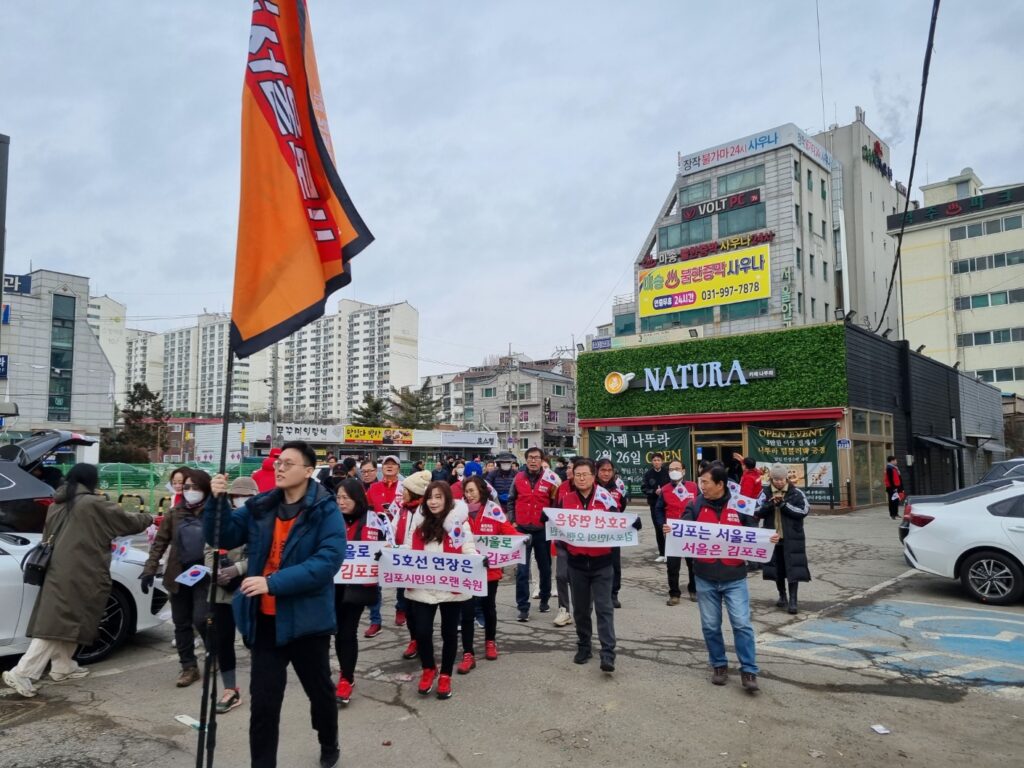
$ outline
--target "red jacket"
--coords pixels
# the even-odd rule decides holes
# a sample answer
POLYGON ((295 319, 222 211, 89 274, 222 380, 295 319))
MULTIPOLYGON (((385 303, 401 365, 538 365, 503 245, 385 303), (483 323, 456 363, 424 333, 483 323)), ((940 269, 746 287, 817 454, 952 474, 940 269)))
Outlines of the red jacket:
POLYGON ((544 508, 555 506, 554 501, 559 484, 548 478, 549 474, 557 478, 550 470, 542 470, 535 484, 531 485, 526 469, 516 474, 509 497, 509 507, 512 512, 517 526, 521 529, 543 529, 541 514, 544 508))
POLYGON ((395 499, 398 483, 397 479, 390 484, 383 479, 372 484, 367 492, 367 497, 370 504, 377 513, 384 512, 395 499))
POLYGON ((671 482, 663 486, 661 496, 664 503, 665 513, 665 520, 677 520, 682 518, 688 506, 698 494, 698 490, 696 484, 691 481, 683 480, 682 483, 686 489, 692 496, 685 501, 681 500, 675 493, 676 484, 671 482))
MULTIPOLYGON (((737 511, 728 507, 724 508, 720 519, 715 510, 706 504, 702 504, 696 517, 696 522, 711 523, 723 525, 732 525, 742 527, 743 523, 737 511)), ((712 563, 719 562, 723 565, 733 567, 744 565, 745 561, 740 559, 724 558, 717 560, 713 558, 699 558, 695 559, 701 563, 712 563)), ((697 500, 703 502, 702 496, 697 500)))
POLYGON ((741 477, 740 486, 740 494, 757 500, 763 491, 762 477, 760 471, 756 469, 746 469, 741 477))
MULTIPOLYGON (((562 505, 563 509, 617 511, 602 503, 597 499, 596 484, 585 504, 580 498, 580 494, 576 492, 566 495, 562 505)), ((593 558, 610 555, 613 550, 609 547, 582 547, 566 544, 566 548, 570 555, 584 556, 593 558)))
POLYGON ((574 488, 570 479, 562 483, 558 488, 556 496, 556 502, 558 506, 562 506, 565 497, 574 492, 574 488))
POLYGON ((887 463, 884 470, 884 486, 887 491, 891 491, 896 490, 903 491, 901 474, 897 466, 892 464, 887 463))
POLYGON ((277 458, 267 457, 262 463, 261 469, 254 471, 251 475, 261 493, 276 489, 275 471, 273 465, 277 458))
MULTIPOLYGON (((477 536, 481 535, 488 536, 497 535, 508 536, 506 535, 517 536, 521 533, 507 520, 496 520, 483 514, 489 505, 505 516, 499 504, 489 501, 475 513, 470 512, 468 522, 471 532, 477 536)), ((502 578, 503 568, 489 568, 487 570, 488 581, 498 581, 502 578)))

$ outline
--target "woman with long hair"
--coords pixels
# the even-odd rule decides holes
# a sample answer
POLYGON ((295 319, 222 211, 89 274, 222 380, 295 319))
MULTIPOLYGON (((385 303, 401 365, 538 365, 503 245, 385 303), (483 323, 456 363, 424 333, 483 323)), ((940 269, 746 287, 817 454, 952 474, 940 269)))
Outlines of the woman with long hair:
MULTIPOLYGON (((394 508, 392 524, 396 543, 401 547, 411 529, 413 519, 423 502, 423 496, 430 482, 430 472, 423 471, 414 473, 402 481, 402 499, 397 499, 390 505, 394 508)), ((402 605, 403 620, 409 633, 410 642, 402 654, 403 659, 414 659, 418 654, 417 638, 414 626, 415 618, 407 611, 405 590, 400 588, 396 592, 396 605, 402 605)))
MULTIPOLYGON (((422 668, 422 675, 417 691, 424 696, 429 695, 436 683, 438 699, 447 699, 452 696, 451 679, 458 646, 458 636, 463 603, 471 598, 470 594, 423 588, 414 588, 406 590, 406 599, 422 668), (441 616, 442 654, 440 672, 436 663, 433 644, 434 621, 439 610, 441 616)), ((432 553, 477 554, 473 534, 466 524, 468 516, 465 504, 453 500, 448 482, 438 481, 428 483, 423 492, 423 502, 413 517, 402 544, 411 549, 432 553)), ((415 478, 427 473, 418 473, 406 481, 406 487, 415 478)))

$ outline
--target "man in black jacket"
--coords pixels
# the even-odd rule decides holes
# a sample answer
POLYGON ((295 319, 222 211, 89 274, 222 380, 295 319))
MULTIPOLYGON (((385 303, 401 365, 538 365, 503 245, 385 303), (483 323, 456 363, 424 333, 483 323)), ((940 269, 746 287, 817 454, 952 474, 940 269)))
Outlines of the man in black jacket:
POLYGON ((655 562, 662 563, 666 562, 665 551, 665 536, 655 516, 655 509, 662 487, 670 482, 668 470, 664 465, 664 456, 660 453, 654 453, 650 458, 651 466, 645 473, 642 480, 642 490, 646 497, 650 510, 652 522, 655 532, 658 550, 658 556, 655 562))

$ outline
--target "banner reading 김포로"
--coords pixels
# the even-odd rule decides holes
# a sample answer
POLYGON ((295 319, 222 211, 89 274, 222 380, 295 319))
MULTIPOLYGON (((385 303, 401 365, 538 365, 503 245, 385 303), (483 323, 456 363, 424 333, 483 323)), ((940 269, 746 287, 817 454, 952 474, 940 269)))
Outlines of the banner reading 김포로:
POLYGON ((627 513, 609 512, 601 510, 569 510, 554 508, 546 508, 546 535, 549 541, 560 541, 580 547, 615 547, 634 546, 639 543, 638 531, 632 526, 637 519, 637 514, 627 513))
POLYGON ((839 501, 836 437, 836 430, 834 424, 823 426, 812 426, 792 428, 748 427, 748 452, 750 457, 754 458, 766 482, 768 470, 773 463, 785 464, 791 483, 803 490, 811 504, 830 504, 830 487, 833 501, 839 501))
POLYGON ((402 548, 388 548, 383 550, 379 563, 379 584, 383 587, 421 588, 483 596, 487 594, 486 569, 483 558, 478 555, 469 555, 427 552, 402 548))
POLYGON ((662 453, 666 464, 675 458, 690 466, 690 430, 684 427, 660 430, 617 432, 601 430, 591 430, 589 434, 589 456, 596 461, 605 458, 612 460, 620 478, 626 483, 631 498, 643 499, 642 480, 644 474, 650 466, 650 458, 655 453, 662 453))
POLYGON ((378 563, 376 557, 384 545, 383 541, 347 541, 345 560, 334 578, 335 584, 375 585, 378 583, 378 563))
POLYGON ((489 567, 496 568, 501 568, 525 563, 526 536, 508 535, 496 535, 476 534, 475 543, 478 552, 488 558, 489 567))
POLYGON ((670 557, 725 558, 767 563, 771 558, 775 546, 770 540, 776 530, 741 526, 694 522, 679 520, 668 520, 671 530, 666 536, 665 553, 670 557))

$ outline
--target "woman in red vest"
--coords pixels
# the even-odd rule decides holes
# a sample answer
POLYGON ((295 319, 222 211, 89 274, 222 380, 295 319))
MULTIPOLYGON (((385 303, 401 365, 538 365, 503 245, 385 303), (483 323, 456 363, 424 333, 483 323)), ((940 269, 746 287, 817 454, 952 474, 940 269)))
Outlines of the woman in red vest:
MULTIPOLYGON (((655 518, 666 535, 671 531, 667 521, 682 519, 688 505, 698 494, 697 486, 693 482, 685 480, 685 467, 680 460, 672 460, 669 465, 670 482, 662 488, 655 506, 655 518)), ((669 594, 667 605, 674 606, 680 602, 681 592, 679 584, 682 558, 669 556, 667 563, 669 594)), ((685 558, 688 570, 688 594, 691 601, 696 601, 696 591, 692 558, 685 558)))
MULTIPOLYGON (((481 475, 467 477, 462 484, 469 515, 468 522, 470 529, 475 536, 519 536, 519 532, 508 520, 499 504, 488 498, 488 487, 481 475)), ((485 635, 485 659, 496 660, 498 656, 496 641, 496 592, 503 573, 502 568, 487 568, 488 595, 477 599, 482 603, 485 635)), ((466 674, 476 665, 473 652, 474 618, 474 599, 463 602, 462 624, 463 646, 465 653, 457 671, 461 674, 466 674)))
MULTIPOLYGON (((376 585, 335 584, 335 606, 338 630, 335 636, 335 647, 341 671, 336 691, 336 701, 342 705, 349 705, 354 683, 354 673, 358 655, 358 627, 364 608, 375 603, 377 599, 377 589, 376 585)), ((361 481, 354 478, 344 478, 338 487, 336 497, 345 522, 347 542, 354 544, 363 541, 377 541, 382 539, 381 531, 367 523, 368 501, 361 481)))
MULTIPOLYGON (((410 532, 413 518, 423 502, 423 496, 430 482, 430 472, 422 471, 411 475, 402 482, 402 499, 396 499, 388 506, 388 514, 393 516, 392 523, 396 543, 401 546, 410 532)), ((401 656, 405 659, 412 659, 418 655, 414 618, 405 611, 405 589, 398 589, 396 593, 396 605, 400 603, 403 607, 402 614, 410 636, 410 642, 401 656)))
MULTIPOLYGON (((420 695, 427 696, 437 684, 437 698, 446 700, 452 696, 451 678, 457 653, 462 604, 470 598, 470 594, 425 588, 411 588, 406 590, 406 599, 423 671, 418 688, 420 695), (439 610, 441 615, 442 655, 439 675, 434 653, 433 641, 434 621, 439 610)), ((473 535, 467 524, 468 515, 466 507, 461 501, 456 505, 447 482, 437 481, 428 484, 423 495, 424 501, 413 517, 403 541, 403 546, 416 550, 434 553, 477 554, 473 535)))

